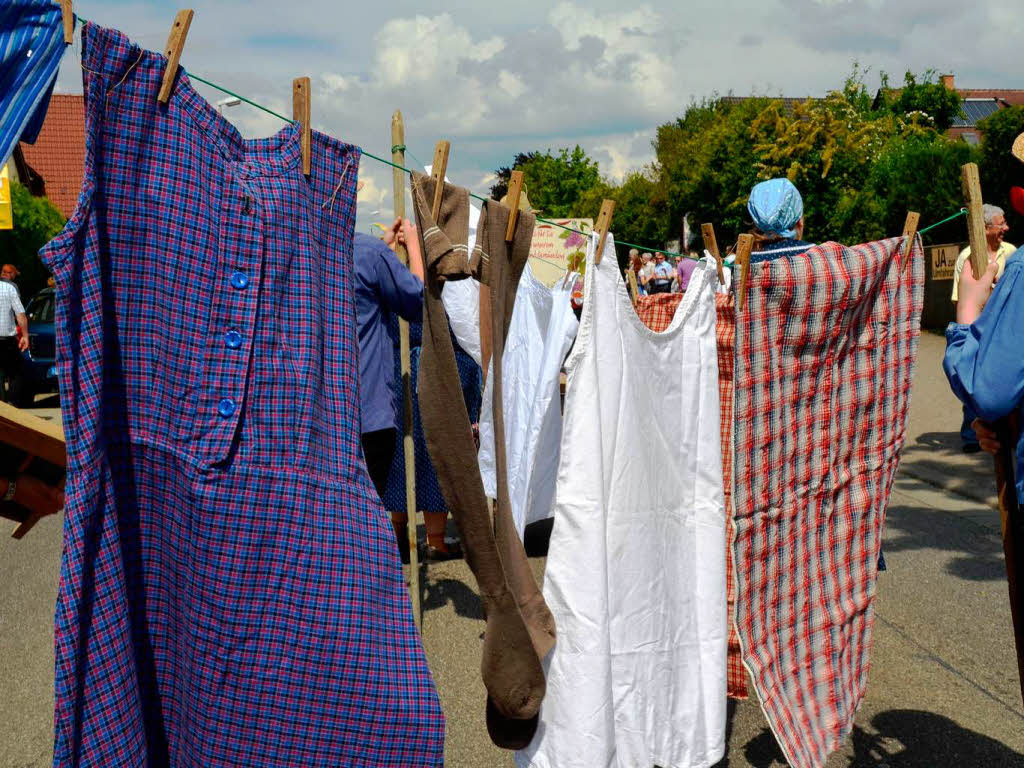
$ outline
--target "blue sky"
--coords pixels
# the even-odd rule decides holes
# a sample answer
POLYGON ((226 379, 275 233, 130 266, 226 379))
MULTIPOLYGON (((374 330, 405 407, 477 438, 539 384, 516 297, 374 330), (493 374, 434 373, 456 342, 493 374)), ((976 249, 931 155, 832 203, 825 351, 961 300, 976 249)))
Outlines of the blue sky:
MULTIPOLYGON (((651 162, 655 127, 681 114, 691 100, 719 94, 819 95, 841 84, 855 59, 868 69, 872 87, 882 69, 900 80, 905 69, 953 72, 962 87, 1024 88, 1024 68, 1018 55, 1024 31, 1020 0, 822 0, 695 0, 686 4, 657 0, 634 6, 603 0, 545 3, 385 2, 194 0, 195 16, 181 62, 187 69, 289 115, 291 78, 311 75, 313 126, 380 155, 388 155, 390 116, 399 107, 406 118, 407 144, 419 159, 429 162, 436 139, 452 140, 449 178, 476 191, 485 193, 494 167, 508 164, 516 152, 581 144, 613 179, 651 162)), ((97 23, 118 28, 149 49, 162 50, 177 7, 167 2, 75 1, 75 11, 97 23)), ((366 158, 361 167, 360 227, 390 214, 391 170, 366 158)), ((267 135, 281 128, 280 120, 243 105, 224 112, 247 136, 267 135)), ((81 76, 76 53, 67 54, 57 86, 63 91, 81 91, 81 76)), ((222 95, 199 86, 213 103, 222 95)))

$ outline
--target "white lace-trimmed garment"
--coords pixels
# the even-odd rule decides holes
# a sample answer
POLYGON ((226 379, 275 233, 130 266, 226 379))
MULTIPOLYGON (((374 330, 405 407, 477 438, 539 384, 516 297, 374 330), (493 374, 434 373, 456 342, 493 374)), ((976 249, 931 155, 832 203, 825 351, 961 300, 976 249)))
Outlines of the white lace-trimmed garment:
POLYGON ((715 764, 724 755, 727 628, 725 561, 725 523, 720 436, 714 266, 703 262, 693 273, 688 290, 667 330, 656 334, 641 323, 630 302, 609 236, 600 265, 593 265, 594 238, 588 248, 583 315, 574 348, 567 362, 568 381, 554 517, 543 591, 558 627, 557 644, 546 660, 548 687, 534 741, 515 756, 519 768, 701 768, 715 764))
MULTIPOLYGON (((557 475, 562 428, 559 378, 562 364, 571 347, 579 325, 570 303, 573 278, 563 290, 561 280, 551 289, 535 278, 528 262, 519 281, 516 300, 503 355, 503 389, 510 497, 515 524, 521 539, 526 525, 551 516, 557 475)), ((480 423, 480 449, 478 458, 486 494, 496 498, 496 486, 491 379, 488 374, 484 391, 480 423)))

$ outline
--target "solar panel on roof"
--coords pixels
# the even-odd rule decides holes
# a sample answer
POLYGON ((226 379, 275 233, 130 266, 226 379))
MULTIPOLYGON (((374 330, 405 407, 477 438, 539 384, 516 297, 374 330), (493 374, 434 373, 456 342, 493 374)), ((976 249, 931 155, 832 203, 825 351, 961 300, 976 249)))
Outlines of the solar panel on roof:
POLYGON ((983 119, 998 111, 1000 107, 998 101, 994 99, 967 99, 963 101, 964 116, 956 118, 953 123, 953 127, 971 127, 975 126, 983 119))

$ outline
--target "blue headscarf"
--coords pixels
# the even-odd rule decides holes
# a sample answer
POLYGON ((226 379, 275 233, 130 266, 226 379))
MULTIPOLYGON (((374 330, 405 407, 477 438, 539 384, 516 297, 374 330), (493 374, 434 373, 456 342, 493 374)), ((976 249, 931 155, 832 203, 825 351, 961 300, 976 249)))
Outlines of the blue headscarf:
POLYGON ((756 184, 751 191, 748 203, 748 210, 756 227, 765 234, 775 234, 787 238, 793 238, 796 234, 795 226, 803 216, 803 204, 800 192, 787 178, 776 178, 756 184))

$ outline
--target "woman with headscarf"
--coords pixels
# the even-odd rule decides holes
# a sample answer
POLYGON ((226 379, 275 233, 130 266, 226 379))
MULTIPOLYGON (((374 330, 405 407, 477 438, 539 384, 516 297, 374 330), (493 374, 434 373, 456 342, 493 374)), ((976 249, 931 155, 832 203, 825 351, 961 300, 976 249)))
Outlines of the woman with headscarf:
POLYGON ((751 191, 747 207, 753 221, 755 241, 750 263, 765 261, 787 255, 800 254, 814 245, 802 239, 804 227, 802 196, 794 184, 785 178, 776 178, 756 184, 751 191))

